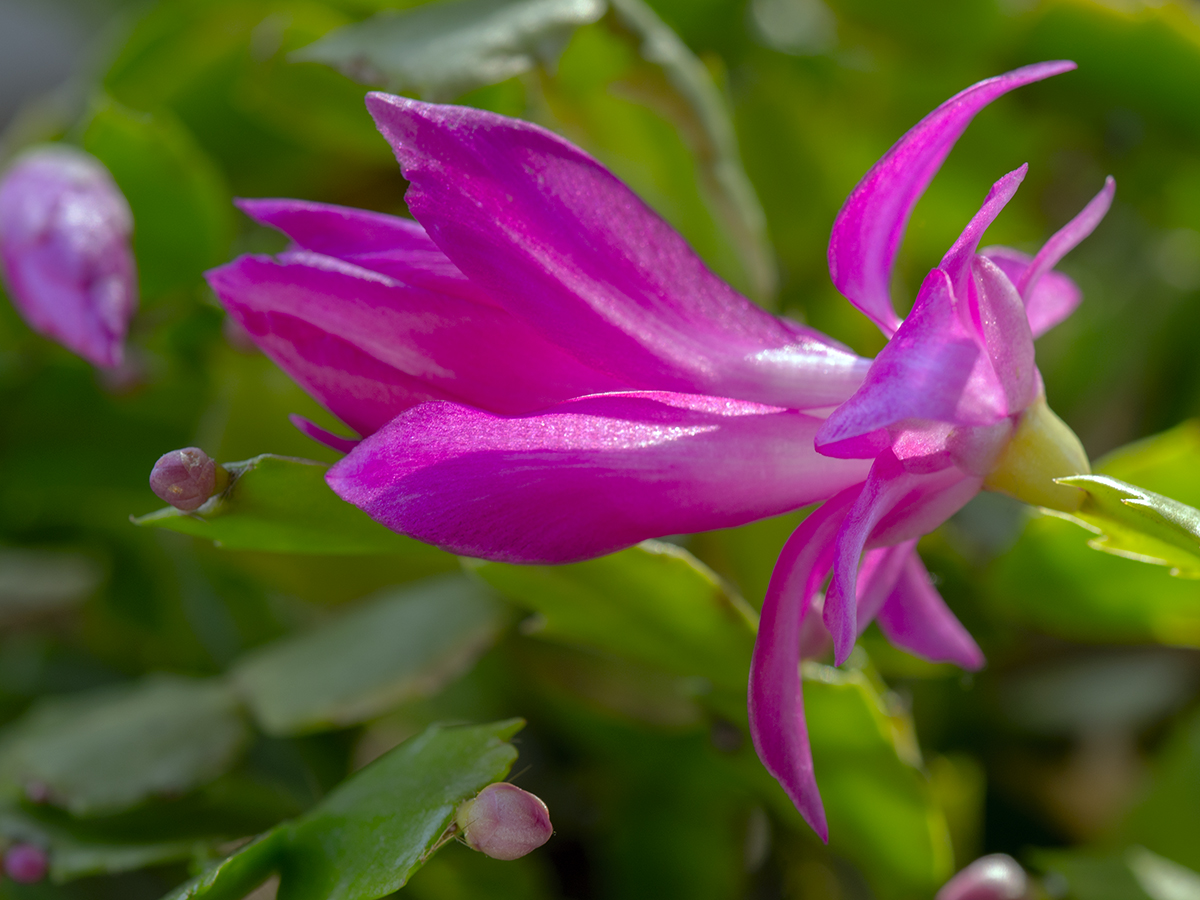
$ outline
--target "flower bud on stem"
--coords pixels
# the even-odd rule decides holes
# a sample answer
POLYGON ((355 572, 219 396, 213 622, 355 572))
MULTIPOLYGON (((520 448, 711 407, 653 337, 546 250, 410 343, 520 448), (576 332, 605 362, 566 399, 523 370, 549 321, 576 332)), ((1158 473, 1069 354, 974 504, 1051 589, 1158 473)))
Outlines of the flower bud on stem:
POLYGON ((49 866, 49 862, 45 851, 35 845, 22 843, 14 843, 3 854, 3 871, 14 881, 20 883, 32 883, 40 881, 46 876, 49 866))
POLYGON ((190 447, 164 454, 155 464, 150 475, 150 487, 159 498, 178 509, 185 511, 192 511, 200 507, 211 497, 228 486, 230 478, 229 472, 198 448, 190 447))
POLYGON ((489 785, 474 798, 461 804, 457 810, 455 823, 468 846, 495 859, 510 860, 523 856, 545 843, 553 833, 547 807, 538 797, 511 784, 501 782, 489 785))
POLYGON ((975 860, 950 879, 937 893, 935 900, 1020 900, 1026 896, 1028 888, 1028 879, 1022 867, 1011 857, 1005 854, 992 854, 975 860))

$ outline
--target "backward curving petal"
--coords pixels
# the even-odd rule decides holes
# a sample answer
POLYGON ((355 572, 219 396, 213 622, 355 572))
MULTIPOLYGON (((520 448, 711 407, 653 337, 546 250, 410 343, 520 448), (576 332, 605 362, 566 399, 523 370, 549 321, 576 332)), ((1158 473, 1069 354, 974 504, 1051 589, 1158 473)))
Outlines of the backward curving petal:
POLYGON ((841 492, 807 517, 785 543, 774 569, 762 609, 749 678, 748 701, 750 731, 755 748, 766 769, 777 779, 806 821, 823 840, 828 842, 828 827, 815 778, 803 707, 800 670, 800 627, 832 562, 834 540, 841 523, 859 490, 857 485, 841 492))
MULTIPOLYGON (((832 564, 833 577, 826 594, 823 612, 824 621, 833 639, 836 663, 840 665, 846 661, 860 631, 857 615, 859 566, 864 550, 906 542, 930 531, 955 512, 978 492, 983 479, 966 475, 953 466, 931 474, 910 473, 889 449, 876 459, 865 484, 841 525, 832 564)), ((872 562, 877 566, 881 558, 877 556, 872 562)))
POLYGON ((431 104, 375 92, 366 103, 410 182, 407 204, 437 245, 493 301, 599 371, 623 378, 636 388, 711 394, 794 408, 816 408, 838 404, 854 391, 868 363, 813 329, 768 315, 711 272, 677 233, 602 165, 563 139, 535 125, 475 109, 431 104))
POLYGON ((583 396, 533 415, 504 417, 453 403, 427 403, 409 410, 366 439, 330 470, 326 479, 337 494, 392 529, 463 555, 520 563, 561 563, 602 555, 649 538, 735 526, 827 498, 867 475, 866 463, 822 458, 811 447, 818 420, 798 412, 724 398, 655 392, 583 396))
POLYGON ((1051 237, 1036 255, 1015 286, 1023 297, 1028 297, 1029 293, 1037 284, 1042 275, 1052 269, 1069 252, 1093 232, 1108 212, 1115 194, 1115 181, 1112 176, 1108 176, 1102 189, 1073 219, 1051 237))
POLYGON ((889 286, 892 269, 911 211, 957 140, 977 113, 1000 96, 1016 88, 1076 68, 1073 62, 1059 61, 1031 65, 977 83, 946 101, 910 130, 873 166, 850 194, 835 221, 827 254, 832 280, 840 292, 890 336, 901 324, 891 301, 889 286))

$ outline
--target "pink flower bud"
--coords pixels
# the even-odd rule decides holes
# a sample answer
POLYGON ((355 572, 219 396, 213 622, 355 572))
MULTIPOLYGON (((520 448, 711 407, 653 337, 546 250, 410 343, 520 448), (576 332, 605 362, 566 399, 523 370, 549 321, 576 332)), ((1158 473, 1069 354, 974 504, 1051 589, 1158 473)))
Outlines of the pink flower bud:
POLYGON ((546 805, 536 796, 508 783, 495 783, 487 787, 474 798, 461 804, 457 812, 456 821, 467 844, 472 848, 496 859, 511 860, 525 855, 545 843, 550 837, 553 831, 546 805))
POLYGON ((136 269, 130 243, 133 220, 128 204, 106 169, 94 157, 64 144, 38 147, 20 156, 0 181, 0 257, 4 276, 14 305, 33 329, 51 338, 99 367, 114 367, 122 361, 124 338, 137 304, 136 269))
POLYGON ((46 853, 40 848, 31 844, 18 843, 11 846, 4 854, 3 862, 4 872, 14 881, 20 883, 31 883, 40 881, 46 876, 48 869, 48 859, 46 853))
POLYGON ((945 884, 937 894, 935 900, 1019 900, 1027 895, 1027 877, 1022 867, 1011 857, 1005 854, 993 854, 979 858, 960 871, 945 884))
POLYGON ((164 454, 155 464, 149 478, 150 487, 159 498, 180 510, 191 511, 201 507, 217 490, 221 474, 226 476, 223 468, 219 472, 215 462, 199 448, 190 447, 164 454))

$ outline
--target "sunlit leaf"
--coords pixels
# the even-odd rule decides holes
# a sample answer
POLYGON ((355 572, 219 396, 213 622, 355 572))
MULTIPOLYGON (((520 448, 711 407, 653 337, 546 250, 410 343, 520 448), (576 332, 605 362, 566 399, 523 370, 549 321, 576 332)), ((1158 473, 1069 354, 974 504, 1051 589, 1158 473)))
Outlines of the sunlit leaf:
POLYGON ((308 633, 274 642, 236 666, 231 676, 262 727, 271 734, 289 734, 353 724, 379 715, 408 700, 431 695, 467 670, 496 637, 506 618, 506 608, 482 585, 461 575, 450 575, 383 592, 325 626, 308 633))
POLYGON ((265 454, 243 462, 224 464, 233 476, 230 486, 193 513, 185 513, 170 507, 133 519, 136 525, 164 528, 208 539, 225 549, 291 553, 346 554, 403 553, 422 556, 441 552, 384 528, 352 505, 340 500, 323 480, 327 466, 311 461, 265 454))
POLYGON ((556 59, 575 28, 596 21, 605 11, 605 0, 451 0, 404 11, 385 11, 360 23, 337 29, 318 41, 291 54, 292 60, 327 63, 359 81, 399 92, 414 92, 428 100, 447 101, 478 87, 494 84, 556 59))
POLYGON ((1106 475, 1078 475, 1055 480, 1086 490, 1087 496, 1082 507, 1070 516, 1100 536, 1088 542, 1095 549, 1141 561, 1171 567, 1171 574, 1189 578, 1200 578, 1200 511, 1179 502, 1106 475))
POLYGON ((29 791, 44 793, 50 802, 82 817, 121 811, 152 796, 178 796, 217 777, 234 762, 249 735, 236 695, 219 680, 193 680, 170 676, 153 676, 139 683, 43 701, 7 732, 0 747, 0 772, 9 795, 29 791))
POLYGON ((475 571, 513 602, 540 614, 529 629, 540 636, 592 648, 648 664, 674 674, 705 677, 715 686, 739 692, 745 689, 756 619, 755 614, 706 567, 680 547, 649 540, 627 550, 591 561, 559 566, 518 566, 492 562, 475 564, 475 571))

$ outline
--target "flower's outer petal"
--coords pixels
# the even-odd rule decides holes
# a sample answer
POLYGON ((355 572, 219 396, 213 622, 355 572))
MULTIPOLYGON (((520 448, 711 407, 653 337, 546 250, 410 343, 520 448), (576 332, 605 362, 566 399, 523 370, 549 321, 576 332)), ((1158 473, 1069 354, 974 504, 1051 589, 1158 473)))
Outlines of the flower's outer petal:
POLYGON ((463 555, 520 563, 561 563, 602 555, 648 538, 734 526, 821 500, 866 477, 866 463, 822 458, 811 447, 819 420, 795 411, 723 398, 653 392, 583 396, 534 415, 504 417, 452 403, 427 403, 409 410, 367 439, 328 472, 327 480, 336 493, 390 528, 463 555))
POLYGON ((1033 337, 1023 302, 1014 285, 997 265, 985 257, 977 256, 971 262, 969 292, 972 310, 977 320, 976 324, 995 375, 1003 390, 1007 415, 1014 415, 1025 409, 1035 396, 1039 383, 1037 378, 1033 337))
POLYGON ((857 578, 862 552, 870 546, 885 546, 911 540, 934 528, 964 505, 979 489, 981 479, 964 475, 954 467, 926 475, 909 473, 889 450, 876 459, 866 483, 840 527, 832 566, 833 577, 825 598, 823 619, 834 641, 835 659, 839 666, 846 661, 859 632, 857 620, 857 578))
POLYGON ((333 449, 346 454, 360 443, 359 439, 350 438, 338 435, 325 429, 303 416, 296 414, 289 414, 288 418, 294 427, 306 436, 333 449))
POLYGON ((977 644, 949 609, 933 585, 925 568, 918 555, 913 551, 908 556, 892 591, 878 613, 877 620, 882 631, 892 644, 934 662, 950 662, 970 671, 982 668, 985 660, 977 644))
POLYGON ((248 215, 260 223, 283 232, 301 248, 343 260, 415 286, 465 297, 480 302, 488 302, 485 295, 471 284, 429 237, 419 223, 413 220, 354 208, 293 199, 241 199, 235 202, 248 215))
POLYGON ((889 336, 898 329, 900 321, 893 308, 889 291, 892 268, 911 211, 949 152, 975 115, 992 101, 1013 89, 1075 68, 1075 63, 1060 61, 1035 64, 977 83, 946 101, 910 130, 874 165, 850 194, 836 218, 827 255, 834 285, 889 336))
MULTIPOLYGON (((1026 314, 1033 337, 1037 338, 1068 317, 1082 301, 1082 292, 1072 279, 1056 271, 1047 271, 1035 283, 1024 298, 1026 314)), ((1032 260, 1031 256, 1007 247, 995 246, 983 249, 980 253, 998 266, 1015 286, 1032 260)))
POLYGON ((502 413, 531 412, 579 395, 624 388, 619 381, 589 369, 502 310, 448 294, 420 289, 328 256, 299 250, 278 257, 245 256, 208 273, 209 282, 228 310, 270 357, 341 419, 363 434, 372 432, 407 407, 432 399, 455 400, 502 413), (373 379, 379 383, 378 391, 367 387, 373 379))
POLYGON ((958 313, 947 274, 935 268, 925 280, 911 314, 874 361, 861 388, 829 416, 816 438, 819 451, 828 455, 847 456, 869 453, 888 443, 878 432, 897 422, 908 420, 930 420, 960 425, 986 425, 1006 416, 1005 395, 977 338, 958 313), (877 441, 862 439, 876 433, 877 441))
POLYGON ((779 781, 803 817, 822 839, 828 841, 828 827, 815 779, 803 708, 799 649, 800 627, 812 601, 831 564, 834 538, 859 488, 851 486, 808 516, 785 543, 772 575, 762 610, 749 679, 748 702, 750 730, 756 751, 767 770, 779 781))
POLYGON ((1107 213, 1115 193, 1115 180, 1109 175, 1103 188, 1077 215, 1046 242, 1021 277, 1016 286, 1022 297, 1028 297, 1030 292, 1037 284, 1042 275, 1051 270, 1071 250, 1090 235, 1107 213))
POLYGON ((568 142, 537 126, 476 109, 431 104, 374 92, 366 100, 380 130, 392 146, 410 185, 406 198, 409 208, 448 257, 497 303, 594 368, 623 379, 638 388, 712 394, 795 408, 816 408, 841 403, 860 383, 868 363, 817 331, 768 315, 715 276, 676 232, 599 163, 568 142))
POLYGON ((0 260, 13 304, 32 328, 100 367, 116 367, 122 362, 125 336, 137 306, 136 266, 130 242, 133 220, 127 201, 104 166, 92 156, 63 144, 32 149, 16 159, 0 183, 0 260))
POLYGON ((1015 194, 1027 173, 1028 165, 1026 164, 1000 178, 991 188, 982 206, 944 257, 938 267, 947 274, 950 280, 953 294, 957 297, 967 297, 971 265, 983 234, 1015 194))

